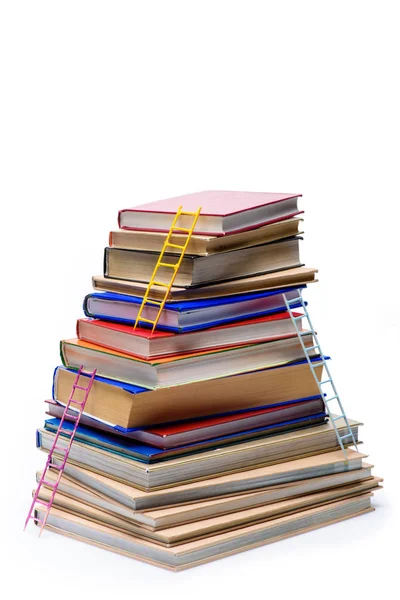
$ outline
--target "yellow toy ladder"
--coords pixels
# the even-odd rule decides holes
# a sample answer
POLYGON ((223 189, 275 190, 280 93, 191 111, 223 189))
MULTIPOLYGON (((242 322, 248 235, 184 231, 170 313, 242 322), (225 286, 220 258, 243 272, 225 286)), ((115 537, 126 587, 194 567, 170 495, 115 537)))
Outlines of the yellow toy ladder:
POLYGON ((138 326, 140 322, 151 324, 153 333, 159 320, 180 266, 192 235, 201 211, 201 207, 195 212, 186 212, 182 210, 182 206, 180 206, 177 212, 165 241, 147 288, 135 322, 134 329, 138 326), (168 248, 173 248, 181 250, 177 254, 178 260, 174 265, 163 261, 164 254, 168 251, 168 248), (159 268, 171 268, 171 277, 168 283, 161 282, 157 280, 157 272, 159 268), (160 301, 151 299, 149 297, 153 286, 159 286, 165 288, 164 298, 160 301), (155 320, 142 317, 142 313, 146 305, 159 307, 155 320), (194 219, 190 228, 184 228, 177 225, 178 221, 181 216, 190 216, 194 219), (178 232, 187 235, 184 244, 171 243, 171 238, 178 232))

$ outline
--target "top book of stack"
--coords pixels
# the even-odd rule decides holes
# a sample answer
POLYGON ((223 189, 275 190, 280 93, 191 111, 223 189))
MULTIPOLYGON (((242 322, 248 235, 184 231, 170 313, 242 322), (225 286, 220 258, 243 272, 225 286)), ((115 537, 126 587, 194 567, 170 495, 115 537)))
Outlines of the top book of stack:
MULTIPOLYGON (((118 223, 121 229, 167 233, 171 225, 171 215, 175 214, 181 205, 185 211, 192 212, 201 207, 201 213, 193 233, 200 235, 223 236, 243 232, 299 215, 298 202, 299 194, 227 191, 203 191, 137 206, 130 209, 124 209, 119 212, 118 223)), ((192 217, 181 217, 182 227, 190 226, 192 217)))

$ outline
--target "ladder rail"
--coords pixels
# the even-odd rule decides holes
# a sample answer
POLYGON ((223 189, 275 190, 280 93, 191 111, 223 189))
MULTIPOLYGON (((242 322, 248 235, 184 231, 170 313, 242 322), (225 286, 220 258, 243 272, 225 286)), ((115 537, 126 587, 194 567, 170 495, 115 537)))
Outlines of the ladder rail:
POLYGON ((171 227, 164 242, 163 246, 154 269, 140 307, 135 322, 134 331, 140 322, 152 324, 152 333, 154 332, 168 298, 170 290, 174 282, 180 266, 194 230, 201 211, 201 207, 195 212, 191 212, 183 211, 181 205, 174 217, 171 227), (181 252, 174 255, 178 258, 177 262, 173 264, 166 263, 163 259, 168 247, 180 248, 181 252), (162 301, 154 301, 149 297, 153 286, 160 286, 165 288, 165 292, 162 301), (161 282, 157 280, 157 273, 160 268, 171 268, 171 276, 168 283, 161 282), (142 317, 143 312, 147 306, 152 304, 159 305, 156 315, 154 319, 146 318, 142 317), (184 243, 179 245, 171 243, 171 238, 175 235, 177 231, 186 233, 186 239, 184 243), (177 227, 180 216, 191 216, 193 220, 190 228, 177 227))
POLYGON ((283 296, 285 304, 306 358, 312 374, 316 382, 322 398, 324 402, 327 414, 333 427, 339 444, 346 458, 346 448, 343 441, 350 438, 350 443, 345 445, 353 445, 357 450, 357 443, 355 439, 353 431, 346 415, 338 391, 334 382, 315 330, 308 312, 307 306, 302 297, 302 289, 297 289, 298 297, 289 300, 284 292, 283 296), (310 357, 309 352, 310 348, 305 346, 303 337, 311 332, 314 339, 314 345, 312 349, 318 348, 319 352, 319 357, 310 357), (316 368, 321 365, 328 377, 322 381, 317 377, 316 368), (300 316, 295 316, 292 305, 300 303, 304 313, 300 316), (335 400, 340 410, 340 415, 334 415, 330 406, 330 402, 335 400), (338 427, 336 423, 339 419, 343 419, 345 426, 345 434, 341 435, 338 427), (297 322, 305 318, 309 329, 305 330, 300 329, 297 322), (327 394, 323 387, 330 385, 331 394, 327 394))
POLYGON ((80 377, 84 376, 83 369, 83 365, 79 367, 70 395, 66 404, 50 450, 46 462, 45 467, 40 478, 25 522, 24 530, 31 519, 40 524, 40 536, 44 528, 54 500, 63 472, 75 435, 77 429, 89 395, 91 390, 96 373, 96 369, 88 374, 88 383, 87 387, 79 385, 80 377), (50 468, 53 467, 52 462, 53 453, 63 453, 61 465, 55 467, 58 471, 55 483, 51 483, 52 492, 48 503, 38 499, 42 486, 49 483, 46 478, 50 468), (72 430, 64 430, 63 425, 66 419, 67 413, 73 403, 79 407, 72 430), (44 516, 42 520, 37 518, 35 512, 35 506, 38 502, 46 507, 44 516), (63 433, 70 436, 66 448, 58 446, 58 442, 60 437, 63 433), (74 394, 77 389, 85 392, 83 400, 79 401, 74 399, 74 394))

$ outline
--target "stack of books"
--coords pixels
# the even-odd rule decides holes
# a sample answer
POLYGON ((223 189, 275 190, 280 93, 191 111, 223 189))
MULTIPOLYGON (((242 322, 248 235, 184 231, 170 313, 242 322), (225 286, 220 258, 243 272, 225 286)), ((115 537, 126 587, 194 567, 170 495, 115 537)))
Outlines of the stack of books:
MULTIPOLYGON (((95 291, 84 299, 85 316, 77 322, 77 338, 61 341, 62 366, 55 368, 52 400, 46 402, 48 418, 37 434, 37 446, 49 453, 80 365, 87 372, 97 370, 46 524, 46 529, 176 571, 275 541, 371 511, 371 492, 380 488, 381 479, 372 475, 364 454, 348 449, 345 456, 338 443, 335 428, 327 418, 324 401, 283 298, 295 300, 303 287, 315 280, 317 270, 301 265, 299 249, 302 221, 298 207, 299 195, 211 191, 193 194, 119 211, 119 230, 112 232, 104 256, 104 275, 92 278, 95 291), (172 272, 168 265, 177 264, 185 234, 176 230, 150 293, 153 303, 146 305, 137 324, 141 304, 175 214, 181 204, 186 211, 202 210, 154 333, 151 327, 172 272)), ((49 471, 38 501, 50 500, 79 407, 71 404, 49 471)), ((301 336, 311 360, 320 361, 312 333, 301 336)), ((348 419, 356 441, 361 423, 348 419)), ((188 230, 190 217, 181 216, 178 226, 188 230)), ((35 514, 40 520, 46 505, 38 503, 35 514)), ((347 431, 343 418, 336 421, 338 431, 347 431)), ((82 401, 85 390, 77 390, 75 400, 82 401)), ((313 369, 321 379, 323 366, 313 369)))

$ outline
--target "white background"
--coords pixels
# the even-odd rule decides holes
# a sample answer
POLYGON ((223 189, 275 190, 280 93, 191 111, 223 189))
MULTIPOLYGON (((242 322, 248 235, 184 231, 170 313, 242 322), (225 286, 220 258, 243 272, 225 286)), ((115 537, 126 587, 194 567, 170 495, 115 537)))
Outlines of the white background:
POLYGON ((10 586, 7 597, 108 598, 215 598, 226 597, 335 598, 339 596, 373 598, 397 587, 398 471, 395 449, 398 410, 399 268, 399 2, 384 1, 289 2, 221 1, 74 2, 2 1, 0 10, 1 94, 1 260, 2 444, 2 513, 5 574, 0 585, 10 586), (91 276, 102 271, 102 252, 121 207, 204 189, 303 192, 306 233, 303 249, 304 262, 320 269, 320 282, 307 291, 311 313, 325 352, 333 356, 332 370, 348 414, 365 422, 361 437, 376 473, 385 477, 385 490, 376 495, 375 513, 176 575, 47 533, 39 541, 34 527, 21 534, 36 470, 44 465, 44 456, 35 449, 35 428, 41 425, 61 337, 72 337, 84 295, 91 291, 91 276))

